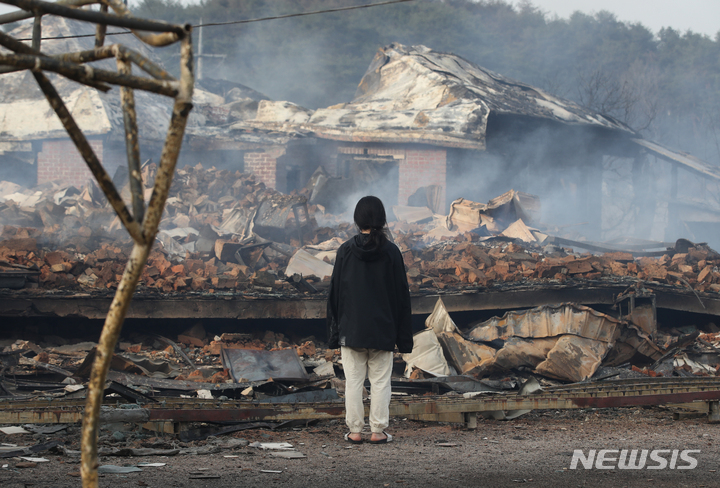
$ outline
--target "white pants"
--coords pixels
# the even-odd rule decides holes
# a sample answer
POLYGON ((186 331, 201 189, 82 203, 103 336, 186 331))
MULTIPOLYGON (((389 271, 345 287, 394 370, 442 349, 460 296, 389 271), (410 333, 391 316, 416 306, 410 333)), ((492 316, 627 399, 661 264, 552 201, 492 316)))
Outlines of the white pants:
POLYGON ((364 426, 364 409, 362 395, 366 375, 371 383, 371 403, 369 415, 369 424, 373 433, 381 433, 389 424, 389 407, 391 396, 391 378, 393 362, 393 352, 372 349, 341 347, 343 369, 346 377, 345 396, 346 423, 352 433, 360 433, 364 426))

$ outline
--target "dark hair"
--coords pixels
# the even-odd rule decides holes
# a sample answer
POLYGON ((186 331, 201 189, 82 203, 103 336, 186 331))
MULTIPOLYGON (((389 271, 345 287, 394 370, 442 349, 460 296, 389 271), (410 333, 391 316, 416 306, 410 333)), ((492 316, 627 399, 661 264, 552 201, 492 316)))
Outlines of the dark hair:
POLYGON ((370 229, 369 239, 364 247, 371 249, 375 249, 384 243, 387 238, 384 228, 387 224, 386 213, 382 201, 378 198, 374 196, 365 196, 359 200, 355 208, 354 215, 354 222, 360 230, 365 230, 370 229))

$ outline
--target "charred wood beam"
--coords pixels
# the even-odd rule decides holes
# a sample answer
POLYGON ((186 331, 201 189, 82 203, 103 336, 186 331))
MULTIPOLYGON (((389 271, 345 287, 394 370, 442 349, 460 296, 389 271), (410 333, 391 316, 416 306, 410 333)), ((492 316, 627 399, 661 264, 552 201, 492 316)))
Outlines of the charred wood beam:
POLYGON ((143 230, 150 243, 155 237, 172 181, 189 113, 192 108, 192 95, 194 79, 193 68, 191 37, 187 35, 183 40, 181 46, 181 65, 180 86, 173 110, 165 144, 162 151, 153 189, 150 199, 148 211, 143 222, 143 230))
MULTIPOLYGON (((0 16, 0 24, 6 24, 28 19, 36 15, 34 14, 36 13, 23 10, 20 10, 16 12, 11 12, 0 16)), ((98 0, 58 0, 56 3, 60 5, 80 7, 81 6, 90 5, 98 3, 98 0)))
MULTIPOLYGON (((665 393, 596 397, 592 396, 563 398, 562 396, 522 397, 483 398, 482 400, 451 400, 440 397, 430 398, 424 401, 415 400, 391 401, 390 408, 390 416, 428 415, 517 410, 540 410, 626 407, 648 405, 660 405, 698 401, 716 401, 720 399, 720 391, 699 391, 693 392, 665 393)), ((297 419, 320 419, 343 418, 345 414, 344 406, 333 404, 268 404, 261 407, 255 404, 245 406, 239 405, 232 409, 148 409, 151 421, 196 422, 269 421, 281 421, 297 419)), ((366 403, 366 416, 369 407, 366 403)))
MULTIPOLYGON (((164 318, 168 319, 189 318, 217 318, 250 319, 273 317, 292 319, 316 319, 325 317, 326 299, 322 297, 307 299, 246 299, 241 296, 233 297, 222 296, 208 299, 178 298, 167 298, 157 299, 140 296, 135 296, 128 312, 127 318, 164 318)), ((0 316, 31 317, 41 316, 58 317, 83 317, 91 319, 104 319, 111 300, 107 297, 90 298, 86 297, 45 297, 9 296, 0 300, 0 316)))
POLYGON ((293 286, 300 292, 316 293, 319 291, 306 280, 298 273, 286 278, 286 282, 290 283, 293 286))
MULTIPOLYGON (((178 397, 187 398, 194 397, 199 390, 208 390, 214 398, 225 397, 231 399, 247 399, 242 394, 247 388, 257 386, 264 383, 263 381, 232 383, 220 383, 220 384, 156 378, 128 373, 123 373, 111 370, 107 378, 132 388, 145 387, 150 389, 149 395, 160 399, 164 402, 178 397)), ((308 393, 300 393, 299 397, 308 393)), ((318 401, 327 399, 322 397, 318 401)))
MULTIPOLYGON (((0 32, 0 44, 12 51, 23 54, 35 56, 42 56, 48 59, 51 59, 44 55, 37 49, 30 47, 8 35, 0 32)), ((104 83, 98 82, 88 81, 81 77, 73 73, 66 73, 64 76, 76 82, 90 86, 104 92, 108 91, 112 88, 104 83)), ((14 67, 0 67, 0 73, 7 73, 21 70, 26 68, 14 67)))
POLYGON ((178 354, 193 370, 197 370, 197 366, 187 355, 179 345, 175 342, 163 336, 157 335, 156 338, 160 341, 165 343, 173 348, 176 354, 178 354))
POLYGON ((147 396, 129 387, 113 381, 110 381, 106 389, 105 393, 115 393, 128 400, 140 404, 156 403, 158 400, 147 396))
MULTIPOLYGON (((72 424, 79 423, 83 417, 83 405, 70 405, 63 401, 61 406, 56 408, 38 407, 24 407, 18 410, 9 406, 18 404, 14 402, 4 402, 0 408, 0 419, 16 419, 8 423, 14 423, 18 422, 40 424, 72 424)), ((120 422, 132 422, 143 423, 149 421, 149 410, 144 408, 122 409, 104 410, 99 417, 100 424, 120 422)))
POLYGON ((128 309, 157 232, 172 181, 187 121, 192 105, 191 101, 194 83, 191 36, 187 35, 182 38, 181 49, 180 82, 167 135, 147 212, 144 218, 140 238, 136 240, 104 323, 92 368, 83 419, 81 449, 81 474, 84 488, 94 488, 98 486, 97 462, 98 458, 97 444, 99 429, 99 419, 104 387, 115 347, 128 309))
MULTIPOLYGON (((146 32, 141 32, 138 30, 151 31, 153 29, 145 29, 141 27, 135 27, 127 26, 132 30, 134 35, 147 44, 157 47, 166 46, 174 43, 188 35, 192 26, 188 24, 181 27, 183 33, 176 30, 170 31, 166 31, 161 34, 149 34, 146 32)), ((127 8, 124 2, 117 0, 102 0, 102 3, 108 5, 120 17, 128 19, 135 19, 127 8)))
POLYGON ((203 427, 190 430, 184 430, 178 433, 178 437, 181 442, 188 442, 206 439, 211 436, 218 436, 239 431, 252 429, 265 428, 271 430, 278 428, 282 425, 286 425, 286 423, 278 424, 272 424, 264 422, 248 422, 226 426, 215 426, 203 427))
MULTIPOLYGON (((97 24, 96 28, 95 47, 98 48, 103 46, 105 40, 107 28, 107 24, 97 24)), ((108 14, 108 5, 102 4, 100 8, 101 13, 108 14)))
MULTIPOLYGON (((144 195, 143 196, 144 189, 140 164, 140 156, 137 117, 134 94, 132 89, 127 87, 121 87, 120 91, 126 141, 126 151, 128 163, 129 181, 134 219, 138 222, 142 222, 144 217, 145 208, 144 195)), ((129 60, 122 55, 117 57, 118 72, 125 75, 131 75, 132 71, 132 66, 129 60)))
POLYGON ((68 377, 72 377, 75 375, 73 373, 56 366, 49 364, 40 362, 30 358, 25 358, 23 357, 19 359, 19 364, 23 365, 27 365, 42 369, 49 371, 68 377))
POLYGON ((98 159, 89 143, 75 121, 54 87, 43 73, 32 73, 40 87, 85 161, 115 211, 128 232, 136 242, 142 242, 143 238, 139 224, 134 220, 114 186, 111 179, 98 159))
POLYGON ((143 423, 149 421, 149 412, 145 409, 134 409, 130 410, 124 409, 121 411, 114 411, 100 412, 99 419, 100 424, 122 422, 128 422, 143 423))
POLYGON ((23 69, 29 69, 35 71, 51 71, 86 84, 94 82, 105 82, 147 91, 175 98, 178 94, 177 82, 163 81, 147 78, 120 74, 115 72, 97 69, 89 66, 80 66, 70 63, 65 63, 53 58, 21 54, 7 55, 0 54, 0 65, 12 66, 23 69))
POLYGON ((114 44, 112 45, 99 47, 93 50, 90 50, 51 56, 50 57, 64 62, 81 63, 89 62, 121 56, 125 57, 151 76, 159 80, 176 81, 169 73, 162 68, 132 49, 120 44, 114 44))
POLYGON ((235 391, 241 391, 254 384, 253 382, 235 383, 222 383, 218 384, 183 380, 157 378, 115 371, 110 371, 107 376, 111 380, 124 385, 139 386, 144 386, 156 390, 168 390, 188 392, 196 391, 200 389, 210 390, 221 395, 232 396, 235 391))
MULTIPOLYGON (((130 16, 129 12, 123 16, 113 15, 101 12, 75 8, 57 3, 46 2, 41 0, 0 0, 1 3, 9 4, 30 12, 40 12, 44 14, 51 14, 88 22, 153 32, 171 33, 176 35, 174 42, 184 37, 187 31, 181 26, 164 22, 137 18, 130 16)), ((114 2, 108 2, 111 7, 116 10, 114 2)), ((96 1, 94 3, 101 3, 96 1)))
POLYGON ((14 381, 15 389, 18 391, 28 391, 36 393, 41 392, 63 393, 65 385, 61 383, 55 382, 31 381, 15 378, 14 381))
POLYGON ((42 27, 41 29, 42 15, 37 13, 34 18, 33 28, 32 35, 32 49, 36 51, 40 51, 41 41, 41 37, 42 27))

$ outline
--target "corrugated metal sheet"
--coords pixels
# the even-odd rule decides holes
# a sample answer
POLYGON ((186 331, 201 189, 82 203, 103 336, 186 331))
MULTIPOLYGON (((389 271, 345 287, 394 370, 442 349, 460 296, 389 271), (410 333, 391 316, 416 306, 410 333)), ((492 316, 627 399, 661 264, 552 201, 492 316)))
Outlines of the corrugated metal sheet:
POLYGON ((285 379, 302 380, 308 377, 295 349, 289 349, 273 351, 242 349, 221 349, 223 365, 230 370, 230 372, 234 380, 239 383, 272 379, 285 379))
POLYGON ((572 335, 564 335, 558 339, 555 345, 547 354, 547 358, 535 367, 536 373, 563 380, 569 380, 575 382, 583 381, 592 377, 611 347, 611 344, 605 342, 572 335))
POLYGON ((615 333, 620 323, 617 319, 584 306, 573 304, 561 304, 540 307, 530 310, 506 313, 502 318, 495 317, 472 328, 467 334, 470 339, 480 341, 489 342, 500 339, 505 340, 511 337, 532 338, 543 338, 554 337, 569 334, 609 343, 615 342, 615 333))
POLYGON ((501 318, 495 317, 476 326, 466 334, 461 334, 450 317, 441 299, 437 299, 436 307, 426 321, 426 326, 435 332, 448 362, 463 374, 482 375, 494 370, 503 371, 523 366, 533 368, 537 373, 567 381, 582 381, 592 376, 615 343, 620 333, 621 322, 609 316, 584 306, 569 304, 546 306, 519 312, 509 312, 501 318))

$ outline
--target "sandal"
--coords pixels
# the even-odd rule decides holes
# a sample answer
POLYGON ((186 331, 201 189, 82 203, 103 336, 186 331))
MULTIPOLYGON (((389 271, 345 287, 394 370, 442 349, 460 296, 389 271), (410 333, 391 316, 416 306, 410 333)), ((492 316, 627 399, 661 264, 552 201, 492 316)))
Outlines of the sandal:
POLYGON ((384 431, 382 433, 386 436, 384 439, 376 440, 374 441, 372 440, 368 441, 372 444, 384 444, 392 442, 393 438, 393 436, 384 431))
POLYGON ((363 442, 362 437, 360 440, 356 440, 349 437, 351 433, 349 432, 344 435, 345 442, 346 441, 352 444, 362 444, 363 442))

